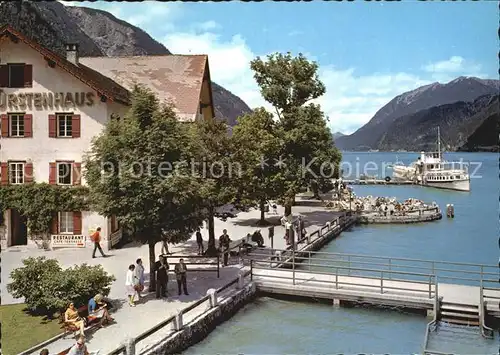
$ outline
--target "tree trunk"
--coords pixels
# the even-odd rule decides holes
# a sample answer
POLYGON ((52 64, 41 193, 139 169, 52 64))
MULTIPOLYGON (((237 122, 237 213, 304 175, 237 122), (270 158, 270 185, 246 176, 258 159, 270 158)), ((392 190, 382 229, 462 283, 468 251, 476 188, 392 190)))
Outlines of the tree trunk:
POLYGON ((150 271, 149 275, 150 279, 149 288, 148 287, 149 292, 153 292, 156 290, 155 263, 156 259, 155 254, 155 248, 156 242, 150 241, 149 241, 149 253, 150 271))
POLYGON ((286 216, 290 216, 288 215, 292 214, 292 206, 295 205, 295 195, 292 195, 294 196, 285 199, 285 210, 284 215, 286 216))
POLYGON ((260 208, 260 220, 258 224, 262 226, 265 225, 267 225, 267 221, 265 219, 265 199, 261 199, 260 202, 259 206, 260 208))
POLYGON ((205 255, 210 256, 216 256, 218 253, 215 243, 216 245, 215 240, 214 219, 214 208, 210 206, 208 216, 208 229, 209 235, 207 249, 205 252, 205 255))

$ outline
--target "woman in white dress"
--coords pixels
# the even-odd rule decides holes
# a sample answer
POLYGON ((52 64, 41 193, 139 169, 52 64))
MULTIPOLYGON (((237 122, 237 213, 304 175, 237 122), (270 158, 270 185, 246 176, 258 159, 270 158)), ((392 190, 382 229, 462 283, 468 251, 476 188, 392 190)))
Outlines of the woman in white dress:
POLYGON ((135 307, 135 305, 134 301, 136 293, 137 293, 135 287, 136 283, 136 279, 134 271, 135 269, 135 265, 131 264, 128 269, 126 276, 126 280, 125 284, 127 297, 129 302, 130 307, 135 307))

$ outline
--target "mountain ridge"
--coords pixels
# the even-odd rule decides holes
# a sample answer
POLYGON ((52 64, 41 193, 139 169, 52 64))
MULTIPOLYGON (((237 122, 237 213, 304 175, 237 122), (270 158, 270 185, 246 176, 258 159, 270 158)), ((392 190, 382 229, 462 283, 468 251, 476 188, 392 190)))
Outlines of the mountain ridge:
POLYGON ((360 150, 379 149, 379 142, 392 124, 400 118, 404 116, 410 115, 429 108, 461 101, 470 102, 481 96, 498 93, 500 85, 500 81, 489 79, 484 80, 473 77, 459 77, 443 85, 437 82, 425 85, 410 91, 398 95, 381 108, 377 112, 369 122, 352 134, 338 138, 336 141, 336 146, 343 150, 360 150))
MULTIPOLYGON (((56 1, 38 2, 19 1, 21 2, 0 2, 0 25, 9 24, 28 37, 59 54, 65 56, 65 43, 78 43, 80 56, 161 55, 167 55, 172 54, 165 46, 154 39, 145 31, 124 21, 105 11, 91 8, 74 6, 68 7, 56 1)), ((236 125, 238 117, 251 111, 250 107, 239 97, 212 81, 213 98, 216 117, 226 120, 230 126, 236 125)))

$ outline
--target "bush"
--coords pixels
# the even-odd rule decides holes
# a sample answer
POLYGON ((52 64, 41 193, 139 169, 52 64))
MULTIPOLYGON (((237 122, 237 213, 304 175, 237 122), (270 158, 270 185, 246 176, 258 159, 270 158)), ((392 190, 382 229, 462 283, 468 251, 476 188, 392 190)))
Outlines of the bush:
POLYGON ((99 293, 105 296, 109 295, 111 282, 115 281, 115 277, 106 272, 101 265, 91 266, 86 264, 78 265, 63 270, 57 260, 43 257, 34 258, 30 257, 22 261, 24 266, 16 269, 10 275, 13 281, 7 286, 7 290, 16 298, 24 297, 28 309, 33 313, 51 316, 57 311, 64 310, 70 302, 74 302, 77 307, 87 303, 89 299, 99 293))

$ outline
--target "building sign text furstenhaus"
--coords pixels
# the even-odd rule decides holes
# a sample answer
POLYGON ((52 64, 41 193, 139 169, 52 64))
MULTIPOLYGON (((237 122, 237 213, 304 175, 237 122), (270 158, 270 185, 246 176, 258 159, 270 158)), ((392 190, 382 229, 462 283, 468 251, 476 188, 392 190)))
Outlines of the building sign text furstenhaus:
POLYGON ((8 94, 0 90, 0 107, 7 107, 12 110, 19 109, 23 110, 28 109, 35 109, 42 110, 46 109, 78 107, 94 105, 95 93, 93 92, 63 92, 55 93, 49 92, 39 93, 41 92, 12 93, 8 94))

